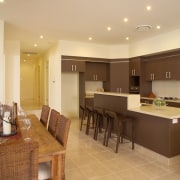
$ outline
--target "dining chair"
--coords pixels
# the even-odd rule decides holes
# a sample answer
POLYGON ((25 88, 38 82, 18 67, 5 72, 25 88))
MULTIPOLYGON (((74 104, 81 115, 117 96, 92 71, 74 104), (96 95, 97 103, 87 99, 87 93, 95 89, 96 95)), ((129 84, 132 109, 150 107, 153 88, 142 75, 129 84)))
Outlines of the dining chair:
POLYGON ((67 142, 68 138, 69 131, 71 122, 72 121, 63 115, 60 115, 60 118, 57 124, 57 126, 55 136, 56 140, 66 149, 67 142))
POLYGON ((49 121, 48 126, 48 131, 55 137, 56 130, 57 126, 57 124, 60 118, 60 114, 57 110, 53 109, 52 109, 50 113, 49 121))
POLYGON ((40 118, 40 122, 47 128, 48 121, 50 109, 51 108, 47 105, 43 105, 42 108, 40 118))
POLYGON ((38 143, 34 141, 30 141, 28 142, 24 142, 16 143, 12 144, 6 143, 0 145, 0 179, 17 180, 37 180, 38 178, 38 152, 39 146, 38 148, 38 143))
MULTIPOLYGON (((67 143, 69 132, 71 121, 71 120, 67 118, 63 115, 60 115, 60 118, 58 120, 55 136, 56 140, 66 149, 67 143)), ((41 180, 46 179, 50 179, 51 177, 51 170, 50 172, 51 167, 51 163, 43 163, 39 164, 39 175, 38 179, 41 180)), ((63 173, 65 170, 65 155, 61 158, 63 158, 63 170, 64 168, 63 173)), ((65 175, 64 173, 62 178, 63 180, 65 179, 65 175)))

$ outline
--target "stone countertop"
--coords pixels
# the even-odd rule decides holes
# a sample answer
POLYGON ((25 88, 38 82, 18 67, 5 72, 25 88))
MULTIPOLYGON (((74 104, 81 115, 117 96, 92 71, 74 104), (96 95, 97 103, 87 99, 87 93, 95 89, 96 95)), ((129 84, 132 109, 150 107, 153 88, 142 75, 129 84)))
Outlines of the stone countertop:
MULTIPOLYGON (((178 100, 166 100, 164 101, 169 102, 180 103, 180 99, 176 99, 178 100)), ((150 100, 154 100, 156 98, 143 97, 141 97, 141 99, 150 100)))
POLYGON ((137 95, 140 99, 140 95, 138 94, 133 94, 125 93, 111 92, 99 92, 97 91, 93 93, 97 94, 108 95, 116 96, 129 97, 135 97, 136 96, 137 98, 137 95))
POLYGON ((143 105, 138 107, 132 108, 127 109, 130 111, 132 111, 136 112, 150 115, 157 116, 169 119, 173 119, 180 118, 180 108, 178 108, 166 106, 159 108, 158 108, 153 105, 149 105, 143 106, 143 105))

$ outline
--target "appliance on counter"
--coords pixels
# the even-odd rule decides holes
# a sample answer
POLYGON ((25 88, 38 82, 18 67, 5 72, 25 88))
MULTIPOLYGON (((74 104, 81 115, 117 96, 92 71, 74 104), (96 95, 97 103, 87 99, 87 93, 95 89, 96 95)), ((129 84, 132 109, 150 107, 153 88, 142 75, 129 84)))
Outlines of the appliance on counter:
POLYGON ((129 93, 132 94, 139 94, 140 92, 140 77, 138 76, 131 76, 130 79, 130 84, 129 93))

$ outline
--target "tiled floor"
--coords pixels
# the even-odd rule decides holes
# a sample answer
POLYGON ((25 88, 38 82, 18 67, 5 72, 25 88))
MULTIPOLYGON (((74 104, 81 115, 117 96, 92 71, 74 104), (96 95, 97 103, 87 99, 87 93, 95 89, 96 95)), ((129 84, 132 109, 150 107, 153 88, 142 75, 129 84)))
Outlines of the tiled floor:
MULTIPOLYGON (((180 162, 169 166, 165 164, 160 163, 155 159, 149 156, 147 156, 141 153, 135 148, 135 150, 131 150, 131 143, 120 144, 119 149, 119 153, 117 154, 114 152, 115 148, 115 141, 111 140, 108 147, 102 146, 102 136, 98 138, 97 142, 92 137, 93 130, 90 131, 90 135, 85 135, 85 125, 82 131, 79 131, 79 120, 75 119, 72 119, 68 141, 67 147, 66 158, 66 180, 180 180, 180 162)), ((29 113, 35 113, 38 117, 40 111, 37 110, 33 111, 29 111, 29 113)))
POLYGON ((120 144, 119 149, 119 153, 117 154, 114 152, 115 148, 115 141, 113 140, 109 143, 109 147, 104 147, 102 144, 102 136, 97 141, 93 140, 93 135, 92 137, 93 129, 90 135, 85 135, 85 126, 83 131, 79 131, 79 121, 74 119, 73 118, 71 125, 70 131, 67 148, 66 161, 66 180, 180 180, 180 163, 169 166, 156 161, 156 160, 151 157, 145 156, 139 152, 135 150, 131 150, 131 143, 120 144))

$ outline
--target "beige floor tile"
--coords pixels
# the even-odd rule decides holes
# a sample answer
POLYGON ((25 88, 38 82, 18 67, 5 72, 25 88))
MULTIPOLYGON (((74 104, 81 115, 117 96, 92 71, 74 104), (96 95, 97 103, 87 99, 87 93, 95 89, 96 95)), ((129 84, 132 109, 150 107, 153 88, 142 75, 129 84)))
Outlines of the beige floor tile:
POLYGON ((66 179, 67 180, 89 180, 88 177, 87 177, 83 174, 81 173, 80 169, 74 169, 72 170, 67 170, 65 175, 66 179))
POLYGON ((84 173, 88 178, 93 179, 91 178, 96 178, 100 176, 103 176, 111 174, 111 172, 108 168, 101 166, 103 165, 99 162, 94 162, 94 163, 84 166, 81 168, 82 173, 84 173))
POLYGON ((121 179, 124 180, 150 180, 150 178, 142 172, 134 168, 129 168, 129 169, 122 171, 121 171, 118 173, 116 173, 116 176, 121 179))
POLYGON ((120 178, 115 176, 116 175, 111 174, 110 175, 102 176, 90 178, 89 180, 123 180, 121 179, 120 178))
POLYGON ((164 175, 159 177, 153 180, 180 180, 180 176, 174 173, 169 173, 171 174, 164 175))
POLYGON ((144 165, 140 167, 138 167, 138 170, 140 170, 144 173, 149 177, 152 178, 156 178, 163 175, 168 173, 168 170, 163 168, 160 166, 159 166, 155 163, 150 163, 145 165, 144 165))

